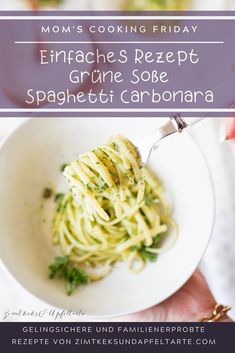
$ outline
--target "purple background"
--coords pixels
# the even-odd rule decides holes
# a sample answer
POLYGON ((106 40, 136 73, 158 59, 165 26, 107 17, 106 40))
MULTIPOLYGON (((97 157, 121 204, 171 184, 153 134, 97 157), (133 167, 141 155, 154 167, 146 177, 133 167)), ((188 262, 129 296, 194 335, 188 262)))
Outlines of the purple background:
MULTIPOLYGON (((87 31, 80 35, 73 32, 69 34, 40 34, 41 25, 52 25, 74 26, 81 25, 88 28, 91 24, 109 26, 142 24, 151 27, 155 25, 165 25, 164 15, 172 15, 172 13, 161 13, 162 20, 113 20, 77 19, 65 20, 0 20, 0 76, 2 89, 8 100, 1 103, 1 109, 18 108, 32 109, 37 107, 25 103, 27 89, 63 91, 68 88, 74 93, 81 91, 87 92, 91 88, 97 92, 102 88, 106 91, 113 90, 116 94, 116 98, 112 104, 103 104, 75 103, 61 106, 56 103, 51 105, 41 105, 40 108, 48 109, 63 108, 82 109, 86 108, 99 109, 143 109, 139 114, 161 116, 182 112, 182 109, 192 109, 196 108, 205 109, 227 108, 229 104, 235 101, 235 46, 234 42, 235 20, 196 20, 198 19, 174 21, 171 25, 187 26, 198 25, 197 33, 177 34, 96 34, 87 36, 87 31), (97 48, 104 53, 111 50, 117 52, 121 49, 125 49, 129 58, 133 56, 135 48, 153 52, 187 50, 194 49, 201 59, 197 65, 183 64, 180 68, 175 64, 142 64, 135 67, 130 58, 126 65, 121 64, 98 65, 95 69, 122 71, 125 81, 121 84, 92 85, 89 81, 82 85, 69 83, 68 74, 74 69, 89 70, 87 64, 39 65, 39 50, 43 48, 58 50, 82 50, 89 51, 97 48), (215 103, 206 103, 203 99, 199 99, 197 104, 189 103, 177 103, 163 102, 156 104, 149 102, 124 104, 120 101, 118 93, 124 89, 131 90, 143 90, 150 91, 154 89, 159 92, 166 90, 213 90, 215 103), (149 71, 153 70, 168 71, 169 83, 163 84, 143 83, 135 85, 129 83, 131 72, 135 68, 149 71), (15 44, 16 41, 90 41, 94 44, 15 44), (224 44, 185 44, 145 43, 148 41, 194 41, 224 41, 224 44), (110 44, 96 44, 97 41, 124 41, 128 43, 110 44), (166 109, 172 112, 149 112, 144 109, 166 109), (130 43, 134 41, 142 41, 138 44, 130 43)), ((122 13, 87 13, 41 12, 36 15, 64 16, 69 15, 75 16, 88 15, 127 15, 122 13)), ((210 12, 176 13, 174 15, 206 16, 215 14, 210 12)), ((231 112, 207 112, 208 116, 226 116, 235 115, 231 112)), ((186 111, 181 115, 192 116, 205 115, 205 112, 190 113, 186 111)), ((233 16, 234 12, 224 13, 216 12, 217 16, 225 15, 233 16)), ((104 115, 104 113, 94 111, 85 115, 104 115)), ((127 115, 116 111, 111 113, 105 112, 109 115, 127 115)), ((19 113, 1 112, 1 115, 19 115, 19 113)), ((60 112, 64 115, 78 114, 78 112, 60 112)), ((4 13, 4 15, 16 15, 16 13, 4 13)), ((32 16, 32 12, 20 14, 32 16)), ((135 117, 137 113, 127 113, 135 117)), ((152 16, 160 13, 147 13, 152 16)), ((42 116, 49 113, 40 112, 42 116)), ((84 111, 79 114, 85 116, 84 111)), ((138 13, 139 17, 144 13, 138 13)), ((90 69, 94 68, 91 64, 90 69)))

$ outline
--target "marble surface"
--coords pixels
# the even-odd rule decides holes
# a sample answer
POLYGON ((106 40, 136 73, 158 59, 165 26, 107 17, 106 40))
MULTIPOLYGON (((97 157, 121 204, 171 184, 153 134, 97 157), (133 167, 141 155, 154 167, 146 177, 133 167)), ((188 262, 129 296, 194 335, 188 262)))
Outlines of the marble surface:
POLYGON ((235 142, 231 143, 226 142, 222 143, 218 142, 220 124, 217 119, 216 121, 208 121, 204 129, 200 129, 199 135, 199 125, 195 130, 195 138, 199 143, 207 159, 213 180, 215 193, 216 207, 215 222, 213 234, 208 248, 201 264, 202 269, 215 296, 218 302, 224 303, 232 307, 231 315, 235 320, 235 196, 235 161, 234 146, 235 142))

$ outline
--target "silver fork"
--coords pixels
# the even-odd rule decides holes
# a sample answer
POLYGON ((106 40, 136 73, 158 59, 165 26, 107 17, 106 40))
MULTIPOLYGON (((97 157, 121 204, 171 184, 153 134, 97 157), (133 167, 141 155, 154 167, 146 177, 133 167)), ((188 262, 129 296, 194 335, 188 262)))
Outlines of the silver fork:
POLYGON ((157 143, 164 138, 176 132, 180 133, 187 128, 204 119, 205 118, 181 118, 180 114, 176 114, 168 119, 166 123, 156 130, 154 134, 143 138, 139 137, 131 137, 130 140, 137 148, 141 156, 143 164, 147 163, 152 151, 157 143))

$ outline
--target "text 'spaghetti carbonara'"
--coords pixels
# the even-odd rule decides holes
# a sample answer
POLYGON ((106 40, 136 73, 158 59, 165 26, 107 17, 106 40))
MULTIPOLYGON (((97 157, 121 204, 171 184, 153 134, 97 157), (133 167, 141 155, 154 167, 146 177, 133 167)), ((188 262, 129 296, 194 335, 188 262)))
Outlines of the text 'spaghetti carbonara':
MULTIPOLYGON (((114 264, 120 261, 126 262, 129 269, 135 273, 143 269, 147 260, 154 261, 159 253, 167 248, 162 243, 167 234, 169 225, 175 226, 164 198, 162 184, 146 167, 142 167, 138 151, 130 141, 120 135, 111 139, 107 144, 99 146, 92 151, 81 155, 64 169, 64 175, 68 182, 71 191, 61 195, 58 199, 53 222, 53 243, 59 245, 63 254, 69 256, 70 261, 76 266, 85 270, 90 280, 99 280, 108 274, 114 264)), ((176 237, 174 235, 171 242, 167 247, 171 246, 176 237)))

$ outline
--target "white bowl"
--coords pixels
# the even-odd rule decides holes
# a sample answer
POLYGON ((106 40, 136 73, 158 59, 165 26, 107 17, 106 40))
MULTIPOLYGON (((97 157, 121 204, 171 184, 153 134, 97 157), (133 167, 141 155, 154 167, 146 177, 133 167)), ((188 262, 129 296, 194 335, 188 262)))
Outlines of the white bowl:
POLYGON ((80 310, 90 317, 96 318, 117 316, 136 312, 159 303, 174 293, 187 281, 198 265, 208 243, 212 228, 214 213, 214 202, 212 185, 206 162, 200 151, 188 133, 176 134, 166 139, 153 154, 150 161, 150 166, 162 179, 174 206, 173 216, 179 226, 180 231, 177 243, 168 251, 160 255, 156 263, 149 263, 140 274, 130 274, 123 264, 116 266, 110 275, 98 282, 87 285, 68 298, 61 283, 48 279, 48 266, 58 252, 51 244, 50 234, 51 206, 52 201, 46 201, 43 209, 42 191, 47 186, 54 185, 58 191, 67 187, 59 169, 61 164, 72 160, 79 153, 88 151, 95 146, 108 140, 110 136, 120 133, 126 136, 148 136, 160 125, 160 119, 142 118, 87 118, 41 119, 33 118, 22 125, 11 135, 2 147, 0 153, 0 193, 1 197, 0 210, 0 256, 3 262, 15 279, 26 289, 42 300, 58 308, 80 310))

